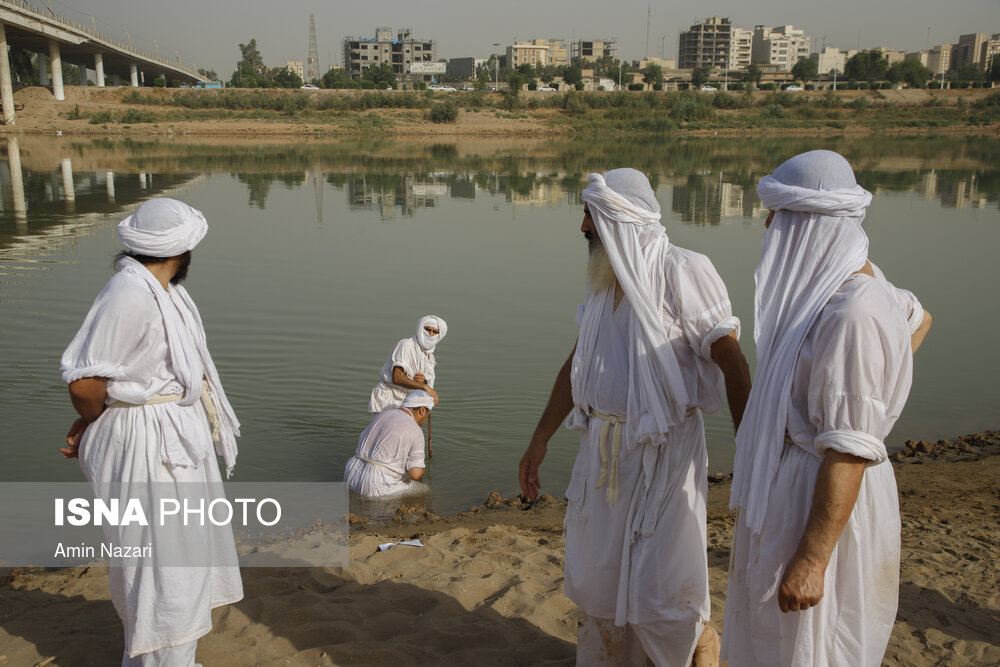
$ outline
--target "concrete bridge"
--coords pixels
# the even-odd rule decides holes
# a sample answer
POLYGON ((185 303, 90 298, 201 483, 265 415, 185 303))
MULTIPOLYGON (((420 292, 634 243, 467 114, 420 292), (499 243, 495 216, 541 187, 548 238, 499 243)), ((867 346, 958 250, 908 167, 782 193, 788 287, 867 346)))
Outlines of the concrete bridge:
POLYGON ((81 85, 85 85, 86 68, 95 69, 97 86, 105 86, 105 76, 128 80, 133 87, 145 83, 147 72, 151 79, 160 76, 189 83, 207 80, 196 72, 182 66, 178 59, 171 61, 133 48, 97 31, 95 21, 92 29, 41 10, 21 0, 0 0, 0 99, 5 124, 11 125, 15 123, 12 83, 7 49, 8 45, 38 53, 40 85, 50 86, 49 68, 51 68, 51 85, 55 99, 64 100, 62 61, 69 62, 81 68, 81 85))

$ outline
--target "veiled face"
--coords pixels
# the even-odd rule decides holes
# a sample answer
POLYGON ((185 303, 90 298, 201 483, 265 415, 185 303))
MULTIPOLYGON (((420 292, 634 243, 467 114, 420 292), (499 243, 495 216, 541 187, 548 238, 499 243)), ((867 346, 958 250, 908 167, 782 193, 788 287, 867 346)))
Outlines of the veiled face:
POLYGON ((436 328, 431 326, 425 326, 423 330, 432 336, 436 336, 439 335, 439 329, 436 328))
POLYGON ((586 239, 591 243, 591 248, 593 248, 594 239, 597 237, 597 232, 596 227, 590 213, 588 205, 584 204, 584 217, 581 226, 581 231, 586 239))

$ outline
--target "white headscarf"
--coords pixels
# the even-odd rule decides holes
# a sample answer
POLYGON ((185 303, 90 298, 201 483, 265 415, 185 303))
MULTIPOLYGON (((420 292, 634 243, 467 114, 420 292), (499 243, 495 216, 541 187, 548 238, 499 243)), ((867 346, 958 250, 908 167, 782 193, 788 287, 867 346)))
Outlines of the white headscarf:
MULTIPOLYGON (((641 445, 662 445, 670 429, 683 420, 689 400, 679 365, 668 338, 662 310, 666 290, 665 263, 669 242, 664 228, 660 223, 660 206, 646 176, 633 168, 611 170, 604 174, 590 173, 588 185, 580 199, 586 203, 620 285, 632 309, 636 323, 630 343, 629 391, 626 420, 630 443, 641 445)), ((588 375, 596 345, 598 322, 613 295, 613 290, 606 290, 592 298, 585 310, 571 376, 574 397, 581 397, 590 381, 588 375)), ((586 413, 592 406, 576 405, 577 410, 586 413)))
POLYGON ((429 315, 423 317, 419 320, 414 338, 419 347, 429 355, 433 354, 436 346, 446 336, 447 330, 447 323, 441 318, 434 315, 429 315), (425 327, 437 328, 439 332, 437 335, 432 335, 425 331, 425 327))
POLYGON ((851 165, 836 152, 816 150, 793 157, 760 181, 757 190, 763 205, 776 213, 762 239, 762 258, 755 272, 755 334, 757 366, 753 387, 736 440, 736 450, 730 508, 743 508, 747 525, 757 535, 764 521, 768 498, 784 446, 788 404, 795 363, 803 342, 826 303, 852 273, 862 268, 867 260, 868 239, 861 225, 873 196, 857 184, 851 165))
POLYGON ((193 249, 204 237, 207 232, 207 221, 201 212, 182 202, 168 198, 154 198, 143 203, 134 214, 121 221, 117 227, 118 235, 126 247, 134 253, 159 258, 167 258, 179 255, 193 249))
POLYGON ((420 389, 409 392, 403 401, 401 407, 406 408, 412 408, 425 407, 432 410, 434 406, 434 399, 430 394, 420 389))

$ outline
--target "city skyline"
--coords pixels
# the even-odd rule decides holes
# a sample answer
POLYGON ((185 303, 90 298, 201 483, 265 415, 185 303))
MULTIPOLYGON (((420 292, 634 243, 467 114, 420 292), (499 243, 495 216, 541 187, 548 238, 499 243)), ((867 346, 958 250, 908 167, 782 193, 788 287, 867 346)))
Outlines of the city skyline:
MULTIPOLYGON (((172 3, 122 3, 115 0, 47 0, 57 14, 125 41, 128 37, 136 47, 173 59, 179 54, 183 65, 214 70, 227 81, 240 57, 239 44, 254 38, 268 66, 281 66, 287 61, 306 61, 308 48, 309 14, 315 14, 320 67, 343 66, 343 40, 347 37, 371 37, 378 26, 412 29, 415 38, 435 41, 436 58, 486 57, 519 40, 554 38, 566 41, 616 38, 619 57, 630 62, 646 55, 647 10, 650 6, 648 55, 676 59, 679 33, 709 16, 729 17, 734 26, 745 28, 791 24, 813 37, 812 51, 820 50, 824 44, 844 49, 886 47, 910 52, 957 41, 960 34, 1000 31, 1000 13, 997 0, 967 0, 942 11, 940 4, 925 0, 882 0, 874 13, 871 3, 851 0, 818 8, 780 0, 763 0, 750 6, 734 0, 722 0, 710 6, 686 2, 681 9, 666 3, 629 0, 612 4, 583 0, 539 4, 516 0, 504 4, 460 2, 446 0, 418 10, 414 3, 399 0, 332 6, 294 0, 281 6, 250 0, 235 10, 230 3, 176 0, 172 3), (858 19, 871 14, 868 23, 858 19)), ((43 9, 42 0, 28 0, 43 9)))

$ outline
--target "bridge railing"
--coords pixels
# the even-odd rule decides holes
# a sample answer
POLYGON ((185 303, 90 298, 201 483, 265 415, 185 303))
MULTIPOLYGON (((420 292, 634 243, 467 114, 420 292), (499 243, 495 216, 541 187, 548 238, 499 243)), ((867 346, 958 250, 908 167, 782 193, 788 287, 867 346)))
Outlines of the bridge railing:
POLYGON ((74 31, 83 33, 93 39, 98 40, 123 52, 137 56, 144 60, 162 65, 171 69, 183 72, 195 78, 203 78, 197 72, 176 62, 168 61, 157 55, 136 49, 130 44, 126 44, 86 26, 59 16, 50 11, 43 11, 24 0, 0 0, 0 6, 26 13, 39 20, 60 24, 74 31))

